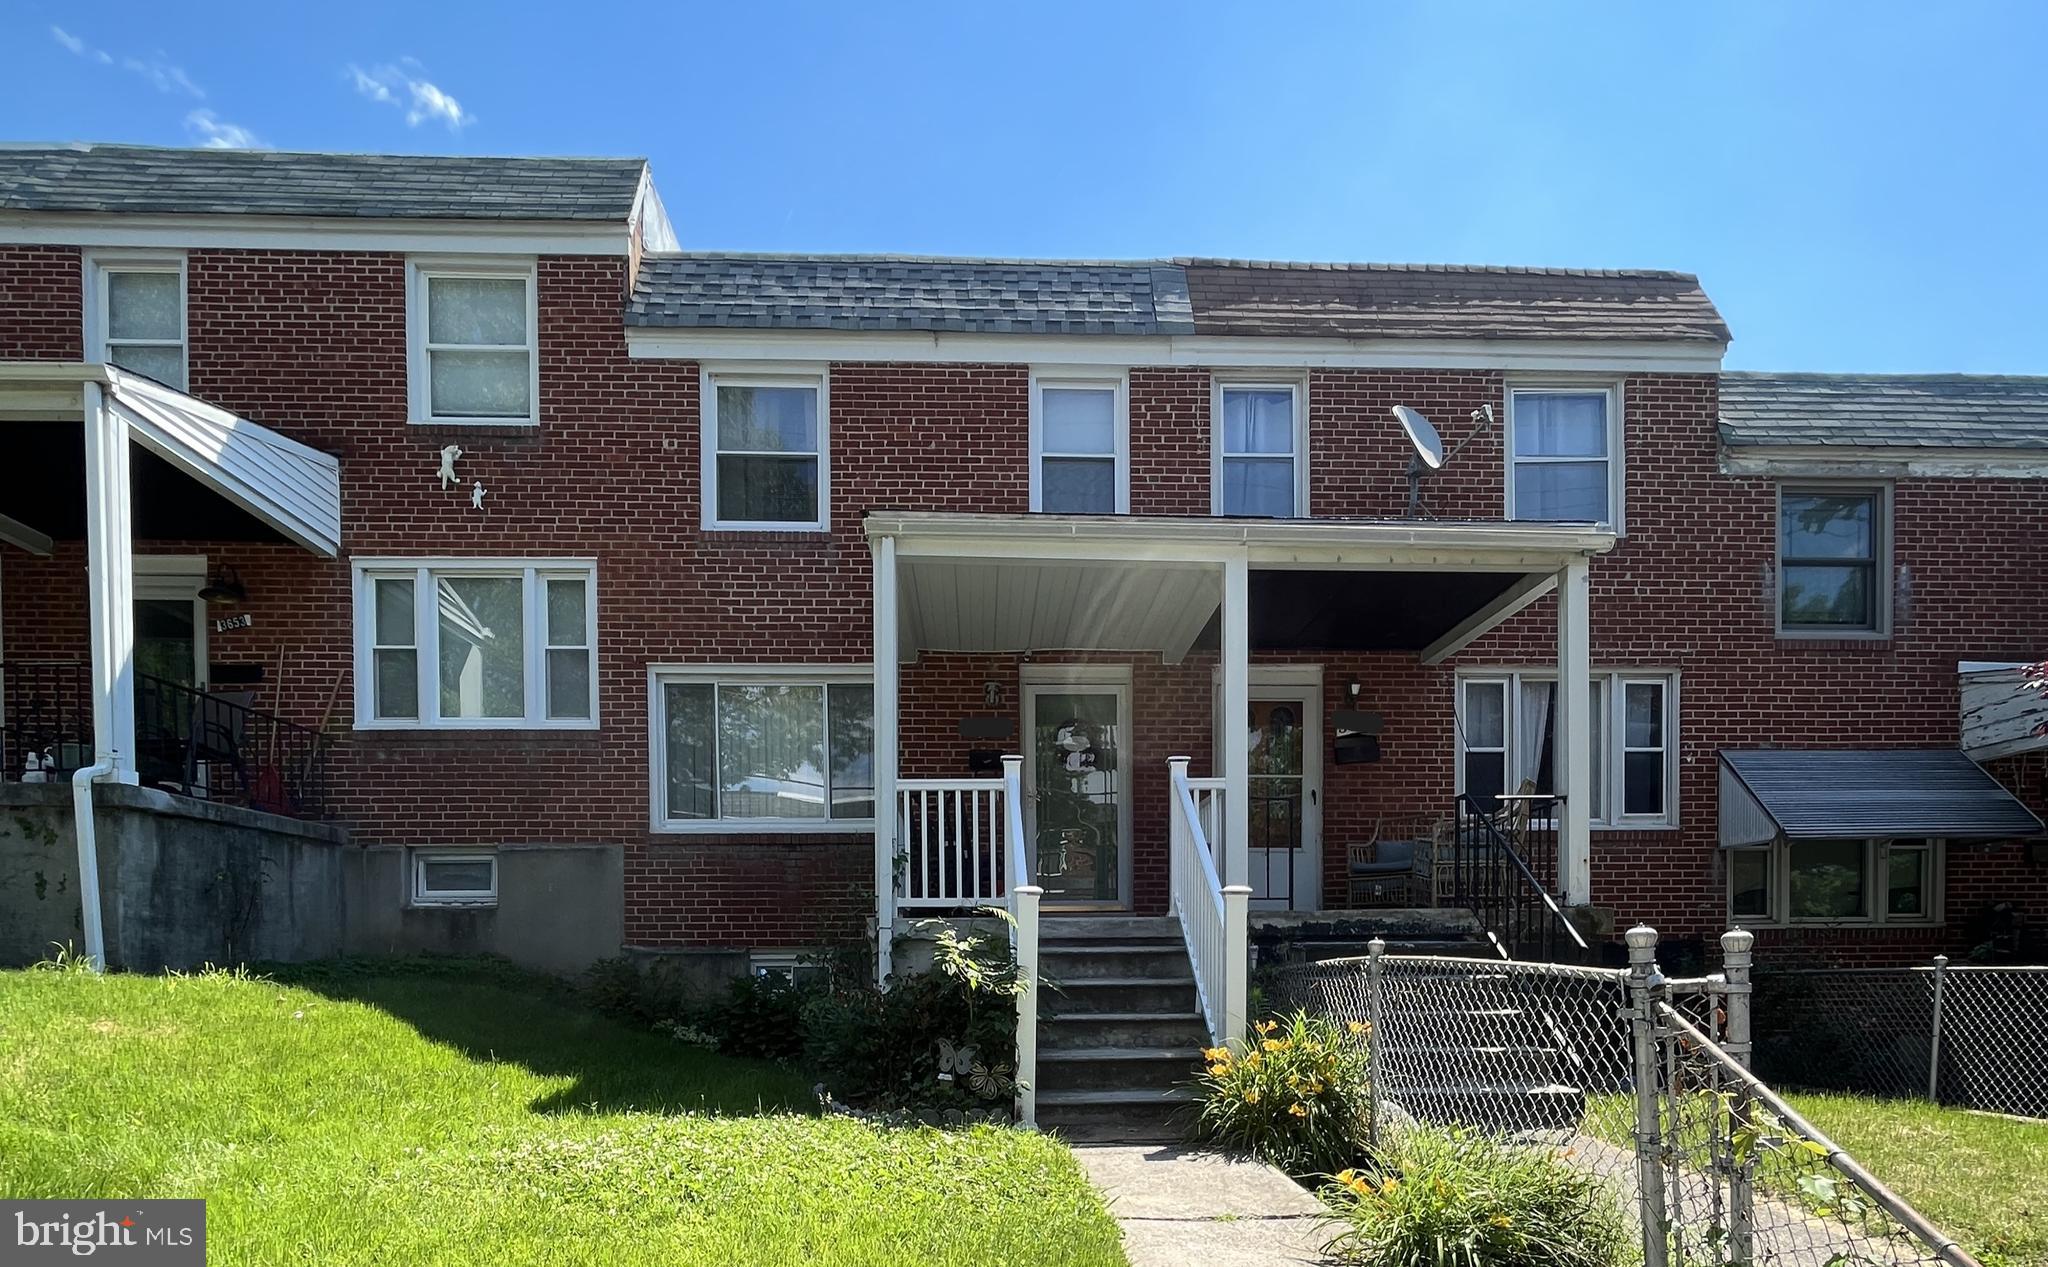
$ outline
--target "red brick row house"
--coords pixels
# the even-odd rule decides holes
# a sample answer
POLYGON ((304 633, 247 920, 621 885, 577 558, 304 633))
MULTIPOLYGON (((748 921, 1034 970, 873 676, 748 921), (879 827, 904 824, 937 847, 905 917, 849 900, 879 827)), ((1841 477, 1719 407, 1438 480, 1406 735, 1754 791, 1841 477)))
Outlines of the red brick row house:
POLYGON ((1345 912, 1455 905, 1471 831, 1499 831, 1530 872, 1497 882, 1554 902, 1589 942, 1640 920, 1679 938, 1757 927, 1763 955, 1900 960, 1998 942, 2048 915, 2048 859, 2035 844, 2045 758, 2024 734, 1982 766, 1963 753, 1963 667, 2039 660, 2048 636, 2048 382, 1723 373, 1729 331, 1693 276, 1661 272, 1156 260, 1097 262, 730 254, 680 249, 642 162, 372 157, 91 147, 0 149, 0 620, 6 779, 54 782, 111 757, 110 779, 330 818, 390 866, 352 909, 394 947, 482 947, 561 966, 627 948, 731 972, 873 937, 881 970, 912 920, 1003 899, 1025 867, 1049 912, 1156 918, 1241 887, 1255 924, 1337 927, 1345 912))

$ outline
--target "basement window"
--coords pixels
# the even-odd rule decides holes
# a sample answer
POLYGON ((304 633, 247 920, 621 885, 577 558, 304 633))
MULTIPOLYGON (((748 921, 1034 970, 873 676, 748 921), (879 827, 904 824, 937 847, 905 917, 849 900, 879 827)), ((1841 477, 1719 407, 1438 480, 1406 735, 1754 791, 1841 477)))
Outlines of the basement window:
POLYGON ((414 854, 412 899, 413 905, 492 905, 498 897, 497 857, 491 853, 463 853, 419 852, 414 854))

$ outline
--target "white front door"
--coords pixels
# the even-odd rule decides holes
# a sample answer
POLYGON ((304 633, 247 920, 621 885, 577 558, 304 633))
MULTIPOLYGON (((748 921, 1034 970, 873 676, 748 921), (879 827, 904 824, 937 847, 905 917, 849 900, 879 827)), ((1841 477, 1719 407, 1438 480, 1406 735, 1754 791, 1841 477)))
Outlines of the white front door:
POLYGON ((1251 670, 1248 716, 1240 722, 1248 729, 1248 862, 1252 909, 1313 911, 1321 908, 1321 776, 1322 772, 1321 683, 1319 670, 1290 667, 1251 670))
POLYGON ((1089 668, 1028 670, 1022 692, 1026 760, 1023 772, 1027 844, 1047 908, 1126 910, 1130 908, 1130 810, 1127 771, 1130 748, 1130 686, 1127 672, 1089 668))

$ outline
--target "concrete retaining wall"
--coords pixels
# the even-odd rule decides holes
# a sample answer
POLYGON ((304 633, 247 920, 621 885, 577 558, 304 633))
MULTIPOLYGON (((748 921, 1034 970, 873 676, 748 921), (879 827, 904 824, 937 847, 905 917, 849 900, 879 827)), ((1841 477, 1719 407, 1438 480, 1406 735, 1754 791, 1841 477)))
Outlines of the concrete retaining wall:
MULTIPOLYGON (((568 973, 620 951, 623 916, 621 850, 615 847, 522 845, 498 848, 499 899, 493 906, 419 907, 409 904, 410 851, 398 847, 353 847, 341 826, 307 823, 116 783, 94 787, 104 930, 109 965, 137 972, 256 961, 299 961, 348 954, 493 954, 539 970, 568 973)), ((83 947, 70 786, 0 784, 0 965, 21 966, 52 956, 55 946, 83 947)))

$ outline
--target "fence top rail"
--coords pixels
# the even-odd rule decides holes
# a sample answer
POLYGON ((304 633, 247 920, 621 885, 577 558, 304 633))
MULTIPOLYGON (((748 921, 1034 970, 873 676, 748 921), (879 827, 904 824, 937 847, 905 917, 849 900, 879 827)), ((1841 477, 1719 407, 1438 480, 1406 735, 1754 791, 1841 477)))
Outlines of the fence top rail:
POLYGON ((1665 978, 1665 985, 1674 990, 1693 992, 1706 992, 1726 987, 1726 977, 1719 973, 1687 978, 1665 978))
MULTIPOLYGON (((1896 975, 1903 972, 1932 973, 1937 970, 1936 964, 1904 964, 1888 967, 1814 968, 1777 968, 1759 965, 1757 973, 1775 977, 1801 976, 1827 977, 1896 975)), ((2015 974, 2048 974, 2048 964, 1969 964, 1953 962, 1940 966, 1940 970, 1950 974, 1963 973, 2015 974)))
MULTIPOLYGON (((1494 958, 1398 954, 1384 954, 1380 960, 1382 966, 1451 967, 1484 971, 1490 973, 1515 973, 1556 976, 1584 980, 1625 983, 1629 974, 1626 968, 1602 968, 1589 966, 1494 958)), ((1370 956, 1349 956, 1316 961, 1307 967, 1322 968, 1365 967, 1370 961, 1370 956)))
POLYGON ((1865 1191, 1886 1213, 1954 1267, 1983 1267, 1976 1259, 1863 1167, 1860 1163, 1672 1006, 1661 1000, 1655 1005, 1659 1018, 1721 1066, 1721 1073, 1742 1085, 1748 1093, 1792 1130, 1826 1152, 1826 1161, 1865 1191))
POLYGON ((897 779, 896 784, 898 791, 1000 790, 1004 785, 1004 780, 1000 777, 984 778, 937 778, 897 779))

